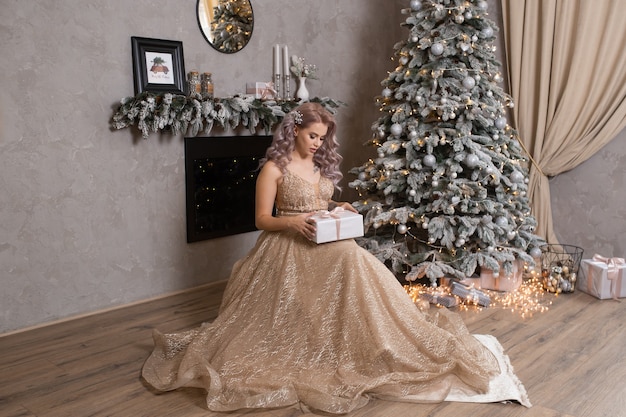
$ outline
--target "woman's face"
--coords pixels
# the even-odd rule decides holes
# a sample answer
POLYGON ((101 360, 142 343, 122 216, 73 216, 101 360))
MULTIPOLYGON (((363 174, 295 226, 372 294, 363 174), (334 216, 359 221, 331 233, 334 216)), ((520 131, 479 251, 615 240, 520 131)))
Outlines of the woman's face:
POLYGON ((328 126, 320 122, 310 124, 310 125, 304 128, 295 127, 295 132, 296 136, 295 141, 295 151, 304 158, 313 156, 317 150, 321 147, 328 131, 328 126))

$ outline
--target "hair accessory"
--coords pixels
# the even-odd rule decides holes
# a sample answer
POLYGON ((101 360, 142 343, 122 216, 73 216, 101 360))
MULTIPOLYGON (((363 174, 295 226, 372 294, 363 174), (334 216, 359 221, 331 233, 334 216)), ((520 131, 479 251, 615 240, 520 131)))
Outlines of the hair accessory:
POLYGON ((291 114, 292 116, 295 124, 298 125, 302 124, 303 118, 302 112, 295 110, 291 112, 291 114))

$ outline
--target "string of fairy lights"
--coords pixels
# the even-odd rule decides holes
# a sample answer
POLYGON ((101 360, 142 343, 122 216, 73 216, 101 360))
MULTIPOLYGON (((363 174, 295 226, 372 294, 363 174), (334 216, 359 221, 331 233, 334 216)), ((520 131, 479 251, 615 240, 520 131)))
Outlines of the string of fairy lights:
POLYGON ((480 305, 470 293, 465 298, 451 293, 450 287, 445 286, 435 287, 418 284, 406 284, 404 288, 417 307, 423 310, 429 309, 431 305, 440 308, 457 308, 461 311, 478 312, 482 311, 486 308, 504 310, 524 318, 531 318, 534 314, 547 312, 558 295, 546 291, 545 284, 540 271, 535 268, 525 266, 524 273, 524 278, 517 289, 503 292, 483 289, 478 289, 491 299, 488 307, 480 305))

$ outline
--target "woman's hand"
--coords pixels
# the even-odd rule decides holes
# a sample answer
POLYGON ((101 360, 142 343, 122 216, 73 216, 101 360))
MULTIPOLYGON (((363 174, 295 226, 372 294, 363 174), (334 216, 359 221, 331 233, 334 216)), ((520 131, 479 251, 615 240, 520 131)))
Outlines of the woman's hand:
POLYGON ((314 212, 302 214, 299 215, 284 217, 287 221, 287 225, 289 229, 301 234, 305 237, 310 240, 314 240, 316 233, 316 224, 311 218, 314 212))
POLYGON ((355 213, 359 213, 358 212, 350 203, 346 202, 337 202, 333 204, 335 204, 335 207, 340 207, 344 209, 345 210, 350 211, 355 213))

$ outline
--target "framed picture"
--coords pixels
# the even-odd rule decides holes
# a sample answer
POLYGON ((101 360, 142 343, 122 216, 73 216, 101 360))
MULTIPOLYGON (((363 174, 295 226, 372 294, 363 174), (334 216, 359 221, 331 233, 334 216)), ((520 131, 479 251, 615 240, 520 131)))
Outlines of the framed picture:
POLYGON ((176 94, 185 94, 185 74, 182 42, 178 41, 155 39, 139 37, 131 37, 135 93, 138 94, 145 91, 156 92, 168 92, 176 94))

